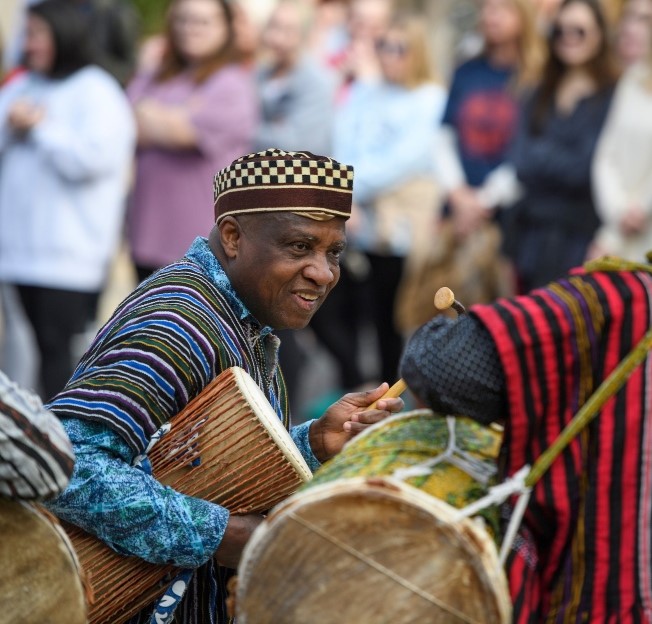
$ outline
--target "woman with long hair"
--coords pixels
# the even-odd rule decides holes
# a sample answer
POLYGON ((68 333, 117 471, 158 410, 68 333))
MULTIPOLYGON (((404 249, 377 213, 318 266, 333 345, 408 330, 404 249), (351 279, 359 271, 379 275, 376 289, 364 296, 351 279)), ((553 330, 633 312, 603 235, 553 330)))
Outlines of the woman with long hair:
POLYGON ((85 21, 78 8, 65 0, 49 0, 29 7, 23 49, 23 71, 0 90, 0 281, 16 286, 36 339, 41 362, 40 389, 45 398, 50 398, 66 384, 74 368, 73 337, 81 333, 94 321, 97 301, 107 278, 110 263, 117 249, 123 221, 129 169, 133 156, 135 129, 129 104, 120 86, 109 74, 92 63, 85 21))
POLYGON ((483 0, 479 18, 479 29, 484 43, 482 52, 458 67, 453 76, 436 152, 437 174, 457 230, 463 235, 469 233, 489 214, 482 201, 483 186, 489 174, 504 162, 516 131, 520 96, 537 82, 546 56, 531 0, 483 0))
POLYGON ((402 346, 402 336, 394 321, 394 304, 406 257, 416 240, 435 221, 437 196, 432 159, 436 130, 439 125, 445 104, 446 92, 435 79, 430 66, 431 58, 426 30, 422 20, 414 16, 399 16, 392 20, 388 29, 376 46, 383 79, 377 84, 355 83, 349 97, 336 114, 334 141, 334 156, 354 165, 355 171, 354 200, 357 204, 355 221, 349 229, 350 247, 363 254, 369 267, 367 308, 380 352, 380 374, 382 379, 390 381, 396 377, 402 346))
POLYGON ((507 213, 511 224, 506 242, 506 251, 513 260, 520 289, 526 291, 563 276, 569 269, 583 263, 600 222, 594 203, 591 186, 591 169, 595 148, 611 103, 614 87, 619 74, 612 52, 607 24, 598 0, 565 0, 560 7, 549 36, 549 58, 540 84, 524 106, 511 158, 523 195, 507 213))
POLYGON ((611 109, 600 138, 593 163, 593 188, 597 211, 602 221, 602 225, 595 239, 591 255, 614 255, 641 262, 652 248, 652 133, 652 47, 651 43, 652 23, 652 0, 629 0, 625 8, 626 20, 639 19, 640 39, 639 44, 646 46, 644 57, 626 70, 617 87, 611 109))
POLYGON ((210 181, 216 172, 250 149, 257 122, 257 97, 251 70, 241 63, 235 43, 232 7, 224 0, 172 0, 168 13, 163 55, 158 65, 137 75, 128 88, 138 126, 138 143, 135 180, 128 215, 128 242, 140 280, 158 268, 183 256, 198 232, 209 231, 213 221, 212 198, 210 181))

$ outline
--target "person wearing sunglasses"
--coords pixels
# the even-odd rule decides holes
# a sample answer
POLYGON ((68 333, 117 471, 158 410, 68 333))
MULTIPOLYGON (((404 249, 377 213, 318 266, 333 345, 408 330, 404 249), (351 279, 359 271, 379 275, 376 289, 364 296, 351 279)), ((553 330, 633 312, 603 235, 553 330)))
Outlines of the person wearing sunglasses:
MULTIPOLYGON (((415 247, 417 238, 433 230, 437 206, 437 196, 432 157, 436 132, 445 106, 446 92, 433 77, 426 29, 421 18, 411 15, 401 15, 394 18, 376 46, 383 79, 376 84, 360 83, 355 85, 349 98, 336 113, 333 148, 335 157, 346 159, 356 167, 356 187, 353 198, 360 208, 350 228, 351 246, 364 257, 369 270, 364 286, 371 305, 365 306, 370 312, 367 321, 379 346, 380 363, 378 372, 382 379, 396 379, 403 338, 394 319, 394 304, 408 253, 415 247), (399 193, 403 199, 396 201, 399 193)), ((354 286, 350 297, 355 298, 354 286)))
POLYGON ((591 189, 591 168, 596 145, 608 112, 619 73, 611 47, 607 24, 600 4, 595 0, 564 0, 548 35, 549 56, 540 85, 523 105, 518 129, 509 159, 521 197, 505 213, 506 227, 505 250, 514 263, 519 292, 526 292, 558 278, 587 258, 592 240, 600 224, 591 189))

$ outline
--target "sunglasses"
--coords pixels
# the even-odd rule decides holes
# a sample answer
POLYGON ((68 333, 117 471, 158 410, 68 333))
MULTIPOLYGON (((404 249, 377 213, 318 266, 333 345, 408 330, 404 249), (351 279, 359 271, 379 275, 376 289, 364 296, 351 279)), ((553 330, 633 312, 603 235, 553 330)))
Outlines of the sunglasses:
POLYGON ((586 39, 588 32, 586 28, 579 26, 565 26, 555 25, 552 30, 551 37, 552 35, 553 40, 559 40, 564 38, 578 40, 582 40, 586 39))
POLYGON ((379 40, 376 44, 376 49, 378 53, 391 55, 395 56, 402 57, 406 55, 408 51, 408 46, 405 44, 397 42, 392 42, 384 40, 379 40))

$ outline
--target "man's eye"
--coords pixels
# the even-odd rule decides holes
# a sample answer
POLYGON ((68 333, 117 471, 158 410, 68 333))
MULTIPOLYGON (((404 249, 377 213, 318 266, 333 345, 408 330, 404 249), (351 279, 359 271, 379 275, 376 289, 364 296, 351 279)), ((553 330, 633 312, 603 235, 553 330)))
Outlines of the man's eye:
POLYGON ((303 252, 308 250, 309 248, 308 244, 304 242, 295 242, 290 246, 296 251, 298 251, 303 252))
POLYGON ((330 255, 334 258, 339 260, 345 250, 337 248, 339 249, 334 249, 330 251, 330 255))

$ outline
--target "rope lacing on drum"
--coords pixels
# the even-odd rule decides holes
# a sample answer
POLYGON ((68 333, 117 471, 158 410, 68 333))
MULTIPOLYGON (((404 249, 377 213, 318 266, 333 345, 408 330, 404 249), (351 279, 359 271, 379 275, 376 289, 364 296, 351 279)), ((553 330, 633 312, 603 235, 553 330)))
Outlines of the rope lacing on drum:
POLYGON ((385 566, 349 545, 340 540, 304 518, 303 518, 290 511, 288 517, 315 534, 354 557, 380 573, 388 577, 409 591, 419 596, 433 605, 452 616, 461 622, 468 624, 482 624, 480 621, 476 620, 461 612, 454 607, 445 603, 441 600, 404 578, 385 566))
POLYGON ((171 423, 165 423, 154 433, 150 439, 145 451, 134 458, 132 465, 136 467, 141 467, 148 458, 149 453, 153 447, 157 444, 159 440, 169 433, 171 429, 171 423))
POLYGON ((489 507, 502 504, 512 495, 520 495, 511 517, 501 547, 499 558, 501 565, 503 565, 515 538, 530 497, 531 489, 525 482, 530 472, 530 466, 526 465, 504 482, 489 488, 488 494, 456 512, 457 519, 469 518, 489 507))
POLYGON ((457 446, 456 433, 456 419, 451 416, 446 417, 448 432, 448 443, 446 449, 437 456, 412 466, 399 468, 395 470, 392 476, 403 481, 410 478, 426 476, 430 475, 435 466, 445 461, 455 466, 483 485, 487 485, 491 478, 495 476, 497 472, 496 466, 491 463, 479 459, 461 449, 457 446))

